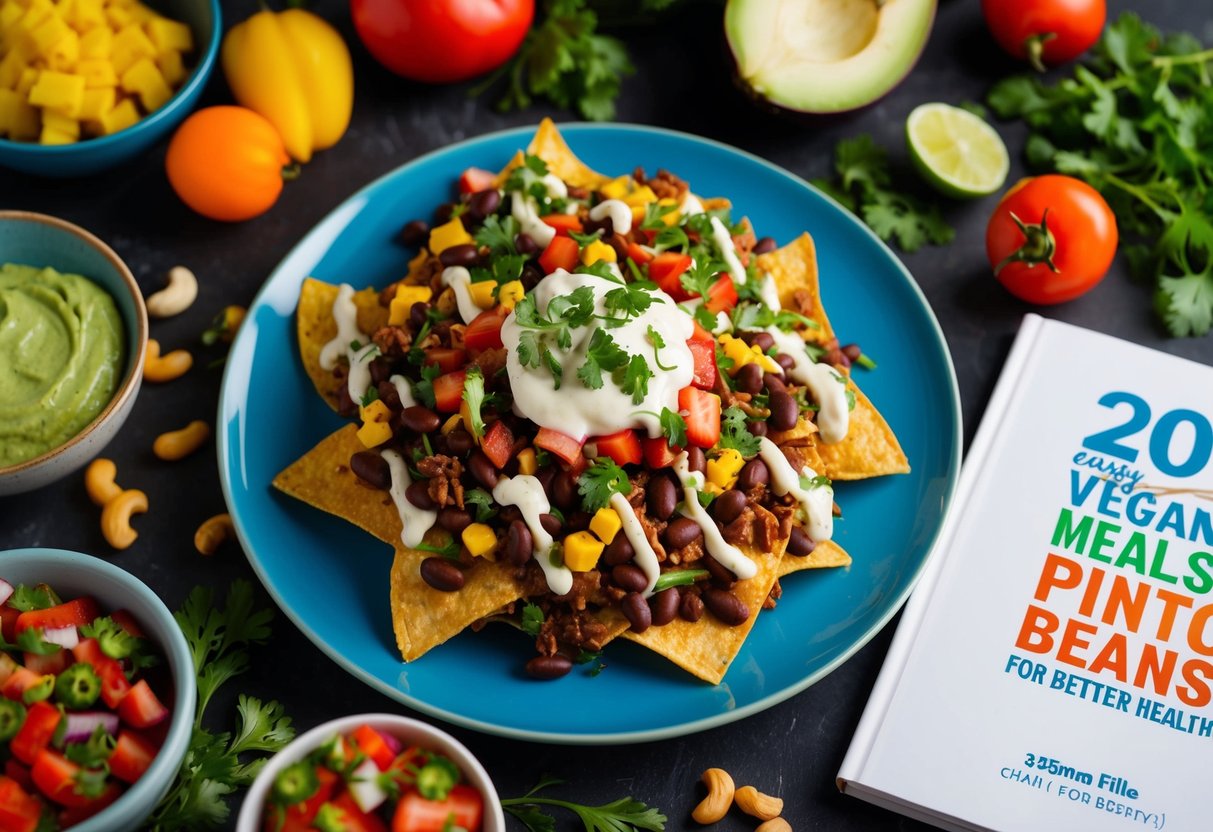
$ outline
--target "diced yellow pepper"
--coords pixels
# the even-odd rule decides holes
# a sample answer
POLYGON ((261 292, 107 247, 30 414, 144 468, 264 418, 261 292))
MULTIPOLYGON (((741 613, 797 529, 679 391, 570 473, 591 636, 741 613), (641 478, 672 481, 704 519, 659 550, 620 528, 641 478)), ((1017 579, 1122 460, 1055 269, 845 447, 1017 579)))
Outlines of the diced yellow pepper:
POLYGON ((396 294, 391 302, 389 309, 389 324, 395 326, 402 325, 408 320, 411 308, 416 302, 429 302, 432 297, 432 290, 429 286, 415 285, 402 285, 397 288, 396 294))
POLYGON ((32 0, 19 24, 19 28, 28 33, 49 17, 54 14, 54 7, 50 0, 32 0))
POLYGON ((472 237, 467 231, 459 218, 455 217, 446 223, 431 230, 429 238, 428 247, 433 255, 438 255, 443 251, 455 245, 468 244, 474 242, 472 237))
POLYGON ((121 86, 125 91, 138 94, 146 112, 153 112, 166 103, 173 95, 171 87, 167 84, 153 60, 144 56, 127 69, 121 76, 121 86))
POLYGON ((483 309, 491 308, 495 303, 493 293, 497 286, 496 282, 490 279, 471 283, 468 287, 469 295, 474 303, 479 307, 483 309))
MULTIPOLYGON (((633 207, 643 207, 653 202, 658 200, 656 195, 648 185, 640 185, 634 187, 627 195, 622 198, 625 203, 633 207)), ((674 200, 668 200, 672 204, 674 200)))
POLYGON ((720 486, 712 482, 705 482, 702 491, 713 496, 719 496, 723 491, 720 486))
POLYGON ((613 247, 606 243, 599 240, 595 240, 585 247, 581 255, 581 259, 584 264, 589 265, 599 261, 613 262, 617 262, 617 255, 613 247))
POLYGON ((517 456, 520 475, 534 475, 538 467, 536 455, 533 448, 528 447, 519 452, 517 456))
POLYGON ((44 70, 39 73, 37 80, 29 92, 28 100, 31 105, 60 111, 64 113, 79 113, 85 87, 84 77, 48 70, 44 70))
POLYGON ((189 26, 183 23, 164 18, 158 17, 146 23, 145 27, 150 39, 155 45, 159 54, 165 54, 171 51, 182 52, 189 52, 193 50, 193 43, 192 32, 189 26))
POLYGON ((76 0, 55 0, 56 13, 66 22, 70 24, 74 16, 74 7, 76 0))
POLYGON ((79 59, 79 35, 73 30, 69 30, 66 36, 62 38, 51 49, 47 56, 47 61, 51 69, 70 72, 74 69, 79 59))
POLYGON ((160 18, 158 14, 148 7, 140 3, 132 3, 126 7, 133 21, 143 26, 145 26, 154 20, 160 18))
POLYGON ((125 7, 114 4, 111 4, 104 8, 104 15, 112 28, 119 30, 129 25, 133 22, 133 18, 129 11, 125 7))
POLYGON ((112 109, 100 117, 99 121, 104 135, 109 135, 131 126, 138 122, 140 117, 133 100, 129 99, 123 99, 112 109))
POLYGON ((520 280, 514 280, 501 285, 498 291, 498 302, 506 309, 512 311, 517 303, 525 296, 525 288, 520 280))
POLYGON ((741 367, 754 362, 757 357, 745 342, 729 334, 725 333, 720 335, 718 339, 723 349, 724 354, 735 362, 731 372, 736 373, 741 367))
POLYGON ((581 531, 566 536, 563 543, 564 565, 574 572, 585 572, 594 568, 604 548, 604 544, 587 531, 581 531))
MULTIPOLYGON (((114 36, 111 47, 111 58, 116 70, 120 75, 124 73, 141 59, 146 58, 154 59, 157 53, 155 46, 143 31, 138 23, 130 22, 122 27, 114 36)), ((107 10, 107 14, 115 9, 111 6, 107 10)))
POLYGON ((23 141, 32 141, 38 138, 41 130, 41 116, 38 109, 28 104, 19 93, 15 110, 9 125, 9 137, 14 140, 23 141))
POLYGON ((589 528, 604 544, 610 544, 622 526, 622 520, 614 509, 609 507, 605 507, 598 510, 590 521, 589 528))
POLYGON ((441 434, 445 436, 450 434, 453 430, 461 425, 463 420, 462 415, 457 413, 449 417, 440 429, 441 434))
POLYGON ((11 90, 15 88, 27 66, 26 62, 20 53, 14 50, 5 55, 0 61, 0 89, 11 90))
POLYGON ((707 460, 706 473, 707 481, 714 484, 723 490, 731 489, 735 483, 742 468, 745 464, 745 459, 737 449, 728 448, 721 451, 718 457, 707 460))
POLYGON ((496 559, 491 557, 497 545, 497 538, 491 527, 483 523, 473 523, 464 528, 461 534, 462 542, 472 556, 496 559))
POLYGON ((388 422, 370 422, 364 424, 357 432, 358 437, 365 448, 372 448, 387 442, 393 435, 392 428, 388 422))
POLYGON ((22 72, 15 89, 23 98, 27 98, 30 91, 37 81, 41 71, 35 68, 27 66, 22 72))
POLYGON ((51 50, 59 41, 67 36, 71 31, 67 23, 55 13, 51 13, 36 26, 28 30, 27 38, 37 55, 48 57, 51 50))
POLYGON ((75 143, 79 140, 78 136, 56 130, 48 126, 44 125, 39 138, 39 143, 43 145, 62 145, 75 143))
POLYGON ((118 78, 112 64, 105 58, 81 60, 77 67, 76 73, 84 78, 86 89, 112 88, 118 85, 118 78))
POLYGON ((360 417, 364 423, 387 422, 391 416, 391 412, 386 403, 381 400, 377 399, 364 406, 360 406, 360 417))
POLYGON ((765 371, 776 373, 782 372, 782 368, 772 357, 765 354, 758 345, 751 345, 751 351, 755 354, 754 362, 759 364, 765 371))
POLYGON ((156 63, 166 82, 175 87, 181 84, 187 77, 187 73, 181 53, 173 51, 157 55, 156 63))
POLYGON ((631 182, 630 177, 626 175, 622 175, 604 184, 599 189, 603 196, 609 199, 617 199, 622 200, 628 194, 631 182))
POLYGON ((112 109, 116 102, 116 90, 112 87, 101 87, 103 88, 89 89, 85 90, 79 115, 80 120, 93 121, 99 121, 102 115, 112 109))
MULTIPOLYGON (((71 22, 76 30, 85 33, 89 33, 97 29, 103 29, 107 35, 106 39, 108 44, 108 35, 112 34, 107 22, 102 0, 75 0, 72 10, 71 22)), ((108 46, 106 53, 108 56, 108 46)))
POLYGON ((113 35, 111 30, 103 25, 88 30, 80 39, 80 56, 81 60, 96 59, 106 59, 110 56, 113 35))
POLYGON ((9 32, 17 22, 25 14, 25 10, 19 3, 0 3, 0 31, 9 32))

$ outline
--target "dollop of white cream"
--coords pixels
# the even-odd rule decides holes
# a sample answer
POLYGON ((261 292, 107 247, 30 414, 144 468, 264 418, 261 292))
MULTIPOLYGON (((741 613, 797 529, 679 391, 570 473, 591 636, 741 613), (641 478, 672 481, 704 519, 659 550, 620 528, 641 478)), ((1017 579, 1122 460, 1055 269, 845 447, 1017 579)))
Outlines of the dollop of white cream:
POLYGON ((473 300, 470 293, 471 276, 469 270, 461 266, 453 266, 445 268, 441 276, 442 285, 451 287, 454 292, 460 316, 466 324, 473 320, 483 311, 473 300))
POLYGON ((520 475, 513 477, 501 477, 492 491, 493 498, 501 506, 512 505, 518 508, 532 536, 532 555, 544 573, 550 591, 560 596, 572 590, 573 574, 567 567, 552 563, 553 539, 542 526, 540 515, 551 512, 550 504, 539 480, 531 475, 520 475))
POLYGON ((645 534, 644 530, 631 505, 623 494, 616 492, 610 497, 610 504, 622 521, 622 530, 634 551, 633 559, 647 577, 647 584, 642 594, 645 598, 650 596, 660 572, 660 567, 656 553, 645 534))
POLYGON ((401 539, 405 546, 414 548, 423 541, 424 535, 436 523, 437 511, 418 508, 407 499, 406 490, 412 483, 407 467, 402 456, 394 450, 383 450, 380 455, 388 464, 391 476, 390 494, 402 523, 401 539))
POLYGON ((408 379, 402 375, 396 374, 389 377, 389 381, 394 387, 400 400, 402 408, 412 407, 417 404, 416 400, 412 393, 411 385, 408 379))
POLYGON ((626 234, 630 231, 632 224, 632 210, 627 204, 620 200, 614 199, 608 199, 593 207, 589 212, 590 219, 596 222, 600 222, 605 218, 610 217, 613 231, 618 234, 626 234))
POLYGON ((772 276, 768 273, 764 273, 759 289, 759 296, 763 304, 773 312, 779 312, 782 308, 779 300, 778 289, 772 276))
POLYGON ((704 213, 704 207, 701 201, 692 193, 689 190, 684 197, 680 207, 680 213, 684 216, 689 216, 704 213))
POLYGON ((833 526, 833 491, 830 485, 816 485, 806 490, 800 485, 801 474, 811 480, 818 475, 810 466, 805 465, 800 473, 795 471, 779 447, 764 436, 760 440, 760 456, 768 467, 772 491, 777 495, 792 494, 800 505, 807 522, 807 531, 811 541, 821 542, 832 538, 833 526))
POLYGON ((721 252, 732 279, 736 285, 740 286, 745 284, 747 280, 747 274, 737 255, 734 243, 728 229, 718 217, 712 216, 710 220, 713 239, 721 252))
POLYGON ((753 578, 757 573, 757 565, 736 547, 726 541, 715 522, 699 502, 697 494, 703 487, 703 474, 689 470, 688 454, 684 450, 674 459, 673 466, 683 487, 684 498, 679 510, 682 515, 691 519, 699 525, 703 532, 705 548, 708 554, 742 580, 753 578))
POLYGON ((338 358, 344 353, 348 363, 347 389, 350 397, 354 402, 361 402, 371 382, 369 364, 379 350, 357 326, 357 307, 353 300, 354 290, 351 285, 342 283, 339 287, 332 309, 332 314, 338 330, 337 335, 322 348, 319 358, 321 368, 330 371, 336 368, 338 358))
POLYGON ((804 341, 795 332, 785 332, 773 326, 765 330, 773 337, 779 352, 792 356, 794 364, 789 374, 792 380, 806 386, 819 407, 816 417, 816 423, 823 441, 830 444, 842 441, 848 433, 850 412, 846 394, 847 387, 845 379, 828 364, 814 362, 807 352, 804 341))

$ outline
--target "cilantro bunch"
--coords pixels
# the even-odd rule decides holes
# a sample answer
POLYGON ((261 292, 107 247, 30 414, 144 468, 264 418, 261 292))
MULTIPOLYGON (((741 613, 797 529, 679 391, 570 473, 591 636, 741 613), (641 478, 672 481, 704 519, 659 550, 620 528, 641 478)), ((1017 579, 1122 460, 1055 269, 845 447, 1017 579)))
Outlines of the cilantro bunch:
POLYGON ((1127 12, 1106 28, 1089 61, 1055 84, 1047 84, 1035 77, 1014 77, 1000 82, 989 92, 988 103, 1001 118, 1021 118, 1033 129, 1025 150, 1030 165, 1039 170, 1051 170, 1081 178, 1101 192, 1116 215, 1121 236, 1135 240, 1122 248, 1135 275, 1154 285, 1154 305, 1172 336, 1204 335, 1213 327, 1213 84, 1209 73, 1213 52, 1189 34, 1164 34, 1127 12))

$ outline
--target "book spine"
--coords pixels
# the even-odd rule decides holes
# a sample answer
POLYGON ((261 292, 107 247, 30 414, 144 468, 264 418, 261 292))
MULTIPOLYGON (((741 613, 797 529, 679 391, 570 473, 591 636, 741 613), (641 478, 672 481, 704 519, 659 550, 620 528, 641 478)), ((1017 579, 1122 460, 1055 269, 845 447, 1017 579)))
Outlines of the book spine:
POLYGON ((997 443, 1014 396, 1021 386, 1027 372, 1035 363, 1043 329, 1048 322, 1038 315, 1029 313, 1025 316, 964 462, 956 493, 924 569, 904 609, 888 653, 836 778, 837 788, 846 793, 849 781, 862 781, 864 768, 911 653, 935 587, 944 568, 951 541, 974 491, 975 481, 997 443))

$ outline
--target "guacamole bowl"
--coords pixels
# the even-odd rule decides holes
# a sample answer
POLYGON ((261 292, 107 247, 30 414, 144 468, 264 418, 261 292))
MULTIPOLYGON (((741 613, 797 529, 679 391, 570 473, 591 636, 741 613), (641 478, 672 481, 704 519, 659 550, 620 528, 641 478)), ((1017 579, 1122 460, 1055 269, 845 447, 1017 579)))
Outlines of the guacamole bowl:
POLYGON ((140 388, 148 338, 147 313, 139 287, 127 266, 109 246, 87 231, 56 217, 20 211, 0 211, 0 496, 34 490, 75 471, 99 453, 126 421, 140 388))

